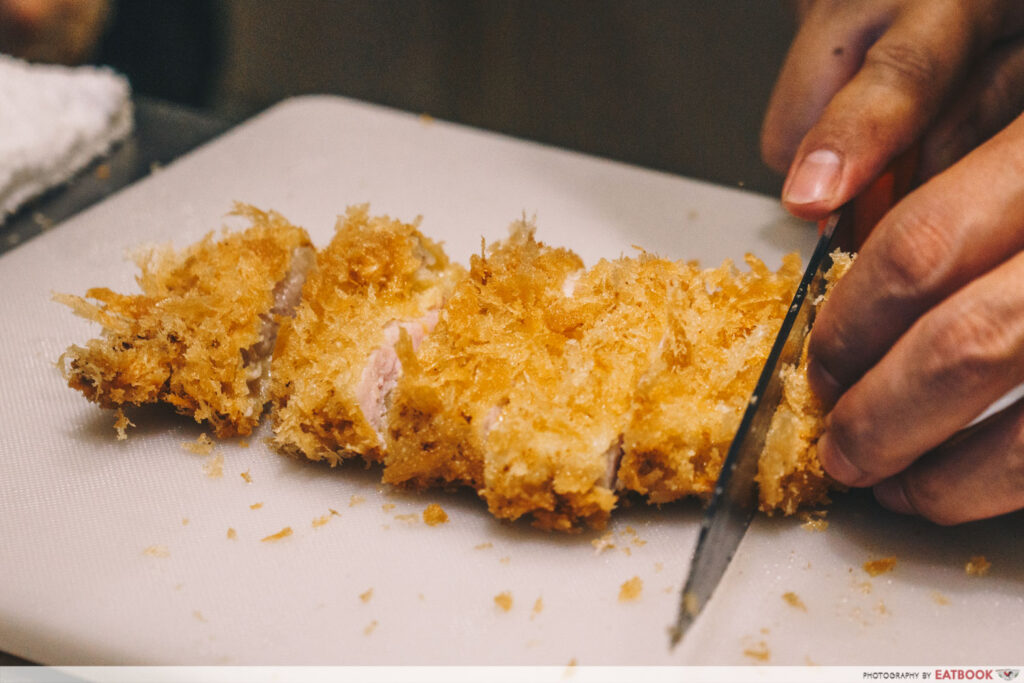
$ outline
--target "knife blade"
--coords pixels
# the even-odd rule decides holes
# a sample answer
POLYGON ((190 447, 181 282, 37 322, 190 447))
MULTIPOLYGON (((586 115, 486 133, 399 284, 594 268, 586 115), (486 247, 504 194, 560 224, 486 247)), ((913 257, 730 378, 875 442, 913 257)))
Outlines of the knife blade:
POLYGON ((725 572, 743 537, 757 508, 758 498, 756 478, 759 457, 764 448, 768 430, 782 397, 781 368, 798 362, 816 312, 815 301, 826 292, 825 274, 831 266, 830 253, 834 245, 851 237, 853 229, 852 208, 849 203, 831 215, 824 224, 821 235, 778 333, 726 457, 709 505, 703 518, 689 574, 682 592, 677 620, 670 629, 671 647, 676 645, 707 603, 725 572))

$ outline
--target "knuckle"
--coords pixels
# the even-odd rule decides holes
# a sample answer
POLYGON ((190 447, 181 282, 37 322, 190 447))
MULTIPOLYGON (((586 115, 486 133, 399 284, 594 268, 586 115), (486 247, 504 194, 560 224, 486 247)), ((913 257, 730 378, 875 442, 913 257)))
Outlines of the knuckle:
POLYGON ((922 320, 922 342, 928 350, 925 374, 936 387, 948 391, 952 388, 968 389, 986 384, 1009 363, 1013 362, 1019 345, 1003 315, 997 314, 982 302, 967 307, 957 306, 952 312, 942 316, 931 316, 922 320))
POLYGON ((888 229, 888 239, 878 254, 880 280, 895 298, 905 300, 918 300, 934 290, 936 283, 942 280, 954 252, 952 241, 943 226, 947 223, 940 211, 916 206, 905 211, 888 229))
POLYGON ((939 76, 936 66, 939 62, 931 52, 921 44, 898 41, 880 41, 872 46, 865 55, 865 67, 871 70, 880 82, 901 89, 916 92, 929 91, 939 76))
POLYGON ((904 492, 907 498, 916 511, 923 517, 937 524, 944 526, 949 526, 968 521, 969 517, 956 503, 950 499, 950 491, 948 483, 944 478, 926 473, 907 474, 903 478, 904 492))

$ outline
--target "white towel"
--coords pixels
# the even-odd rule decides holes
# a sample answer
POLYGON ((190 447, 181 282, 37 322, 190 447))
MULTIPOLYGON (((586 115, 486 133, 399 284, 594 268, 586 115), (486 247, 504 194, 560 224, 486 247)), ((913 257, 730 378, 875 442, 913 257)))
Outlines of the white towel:
POLYGON ((65 182, 131 132, 133 117, 129 84, 123 77, 106 68, 33 64, 0 54, 0 223, 24 203, 50 189, 65 182))

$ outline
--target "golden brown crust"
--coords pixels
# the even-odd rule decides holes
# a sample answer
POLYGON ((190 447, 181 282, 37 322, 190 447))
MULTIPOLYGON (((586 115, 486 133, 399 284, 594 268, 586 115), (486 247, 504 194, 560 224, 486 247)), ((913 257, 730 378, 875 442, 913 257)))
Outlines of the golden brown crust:
MULTIPOLYGON (((818 460, 816 443, 823 431, 824 409, 810 389, 807 378, 806 342, 798 366, 788 366, 781 369, 783 381, 783 394, 782 401, 774 416, 766 438, 765 448, 760 457, 757 479, 760 493, 760 509, 769 514, 776 511, 791 515, 801 507, 829 503, 828 492, 837 486, 825 473, 818 460)), ((826 275, 827 287, 825 298, 814 305, 820 305, 827 299, 832 287, 848 270, 854 259, 850 255, 838 251, 832 254, 833 264, 826 275)))
POLYGON ((275 285, 287 278, 296 250, 311 246, 305 231, 288 223, 278 214, 236 204, 235 213, 247 217, 253 225, 243 232, 225 233, 217 240, 212 233, 180 253, 165 245, 137 254, 141 294, 121 295, 104 288, 89 289, 84 297, 57 293, 54 298, 70 307, 79 315, 103 325, 102 336, 82 346, 71 346, 58 361, 69 385, 105 408, 163 402, 200 422, 208 421, 218 437, 250 433, 260 417, 265 399, 261 391, 254 391, 252 369, 246 362, 246 354, 260 343, 275 305, 275 285))
POLYGON ((273 358, 271 394, 274 405, 274 443, 282 452, 337 464, 343 458, 358 455, 370 461, 380 460, 383 445, 359 403, 358 389, 371 354, 385 343, 385 327, 393 321, 414 321, 440 306, 456 281, 462 278, 465 270, 449 261, 439 245, 424 237, 414 224, 403 223, 385 216, 370 217, 368 205, 352 206, 339 221, 332 242, 317 255, 317 266, 307 279, 301 303, 294 317, 283 324, 273 358))
POLYGON ((728 261, 719 268, 705 271, 671 293, 669 331, 661 354, 642 381, 635 395, 634 416, 624 435, 624 457, 619 470, 620 487, 645 495, 650 502, 662 503, 693 495, 707 498, 713 489, 727 450, 800 277, 800 261, 794 254, 786 257, 780 270, 775 273, 750 254, 746 259, 749 270, 742 272, 728 261))
POLYGON ((389 440, 383 477, 385 482, 421 488, 434 485, 464 485, 479 489, 484 485, 485 437, 509 399, 510 392, 534 366, 564 342, 564 337, 550 327, 559 323, 547 313, 555 309, 553 302, 565 297, 560 287, 567 276, 583 267, 579 257, 567 250, 551 248, 535 240, 533 227, 522 221, 513 225, 510 238, 471 258, 469 277, 460 282, 442 310, 437 327, 413 357, 407 344, 399 352, 405 371, 396 388, 389 417, 389 440))

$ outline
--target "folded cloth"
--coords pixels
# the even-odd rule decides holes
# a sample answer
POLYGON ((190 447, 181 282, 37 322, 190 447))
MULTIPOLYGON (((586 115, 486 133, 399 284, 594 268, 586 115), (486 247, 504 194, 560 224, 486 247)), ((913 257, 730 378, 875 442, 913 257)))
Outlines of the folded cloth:
POLYGON ((129 85, 126 79, 107 68, 33 64, 0 54, 0 222, 26 202, 51 188, 64 183, 130 133, 134 125, 129 85))

